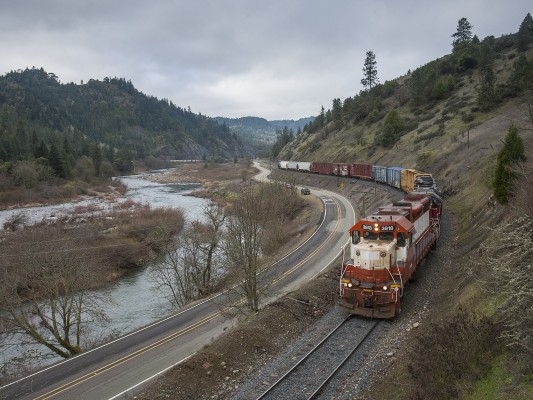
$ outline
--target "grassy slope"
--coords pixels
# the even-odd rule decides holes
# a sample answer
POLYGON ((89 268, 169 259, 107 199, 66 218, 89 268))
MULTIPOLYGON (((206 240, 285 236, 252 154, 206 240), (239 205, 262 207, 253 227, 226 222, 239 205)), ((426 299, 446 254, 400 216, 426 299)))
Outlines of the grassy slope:
MULTIPOLYGON (((452 321, 459 315, 459 308, 471 310, 474 315, 494 315, 494 301, 481 291, 474 280, 468 277, 467 270, 477 255, 480 246, 495 226, 509 214, 509 208, 495 204, 490 184, 497 153, 511 124, 519 126, 530 161, 533 157, 533 137, 531 123, 528 119, 527 101, 525 97, 510 99, 488 113, 472 112, 477 102, 478 72, 473 72, 455 83, 457 88, 451 97, 417 109, 404 105, 394 98, 387 99, 386 105, 391 108, 396 107, 405 119, 417 119, 418 127, 401 138, 392 150, 372 146, 375 134, 381 130, 383 119, 370 125, 356 124, 335 132, 331 126, 325 128, 331 132, 304 136, 297 139, 296 146, 292 146, 293 159, 366 163, 424 169, 433 173, 445 195, 445 209, 453 211, 458 225, 452 273, 445 278, 440 287, 440 303, 435 306, 435 321, 443 320, 452 321), (428 137, 444 122, 444 135, 428 137), (465 124, 463 114, 472 114, 473 120, 465 124), (425 165, 420 162, 422 154, 428 156, 425 165), (320 137, 321 146, 312 145, 320 137), (426 134, 427 140, 419 139, 426 134)), ((479 341, 479 352, 487 352, 484 361, 474 359, 462 361, 474 364, 469 366, 468 378, 456 379, 451 397, 469 398, 520 399, 531 398, 532 390, 530 365, 516 364, 516 353, 503 347, 493 348, 487 341, 490 335, 479 341)), ((408 360, 384 380, 376 383, 370 394, 379 398, 411 398, 416 396, 416 390, 410 391, 400 390, 389 382, 395 381, 410 387, 414 386, 407 368, 408 360)), ((497 82, 506 82, 514 59, 511 51, 502 55, 496 62, 497 82)), ((433 349, 415 349, 411 351, 431 353, 433 349)))

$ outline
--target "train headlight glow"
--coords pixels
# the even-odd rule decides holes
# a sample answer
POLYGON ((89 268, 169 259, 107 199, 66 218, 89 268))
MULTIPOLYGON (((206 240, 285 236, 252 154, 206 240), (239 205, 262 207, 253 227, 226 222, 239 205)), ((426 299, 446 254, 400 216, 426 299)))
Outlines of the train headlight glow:
POLYGON ((350 283, 349 282, 347 286, 350 288, 353 286, 351 282, 350 283))
POLYGON ((384 285, 383 288, 384 292, 385 291, 388 289, 387 285, 384 285))

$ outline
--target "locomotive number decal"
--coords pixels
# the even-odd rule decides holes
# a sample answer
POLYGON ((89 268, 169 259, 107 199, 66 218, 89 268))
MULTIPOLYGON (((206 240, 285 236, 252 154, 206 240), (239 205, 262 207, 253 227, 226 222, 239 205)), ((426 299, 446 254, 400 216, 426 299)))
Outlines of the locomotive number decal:
POLYGON ((381 226, 380 229, 382 231, 394 231, 394 226, 390 225, 384 225, 386 226, 381 226))
POLYGON ((368 230, 372 231, 372 226, 367 224, 363 224, 362 227, 363 230, 368 230))

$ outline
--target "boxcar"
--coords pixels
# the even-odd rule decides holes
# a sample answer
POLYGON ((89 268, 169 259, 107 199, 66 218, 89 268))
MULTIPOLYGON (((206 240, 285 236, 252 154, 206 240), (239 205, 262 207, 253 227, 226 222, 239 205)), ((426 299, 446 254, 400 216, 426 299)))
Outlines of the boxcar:
POLYGON ((279 161, 278 164, 278 168, 281 169, 287 169, 287 161, 279 161))
POLYGON ((311 172, 314 173, 324 174, 329 175, 333 175, 334 173, 334 164, 330 163, 318 162, 312 162, 311 167, 311 172))
POLYGON ((396 188, 401 189, 401 171, 404 169, 401 167, 387 167, 387 184, 396 188))
POLYGON ((350 177, 353 177, 363 179, 372 179, 372 165, 368 164, 350 164, 350 168, 349 173, 350 177))
POLYGON ((387 183, 387 167, 374 165, 372 167, 372 179, 377 182, 386 183, 387 183))
POLYGON ((341 176, 349 176, 350 164, 344 163, 333 163, 333 171, 334 175, 341 176))

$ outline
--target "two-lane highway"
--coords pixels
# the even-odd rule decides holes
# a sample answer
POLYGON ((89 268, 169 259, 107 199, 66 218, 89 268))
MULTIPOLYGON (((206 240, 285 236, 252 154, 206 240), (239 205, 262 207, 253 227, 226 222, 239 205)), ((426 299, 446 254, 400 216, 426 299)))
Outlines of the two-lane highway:
MULTIPOLYGON (((167 369, 189 357, 237 321, 232 308, 242 301, 236 290, 229 290, 192 304, 169 317, 100 347, 59 363, 11 384, 0 388, 0 399, 115 399, 167 369)), ((312 189, 312 193, 320 197, 324 204, 324 211, 316 232, 302 245, 265 270, 260 276, 260 285, 269 284, 269 297, 262 302, 270 301, 295 289, 318 274, 335 260, 348 240, 347 232, 354 223, 354 213, 349 201, 340 196, 324 190, 312 189)))

